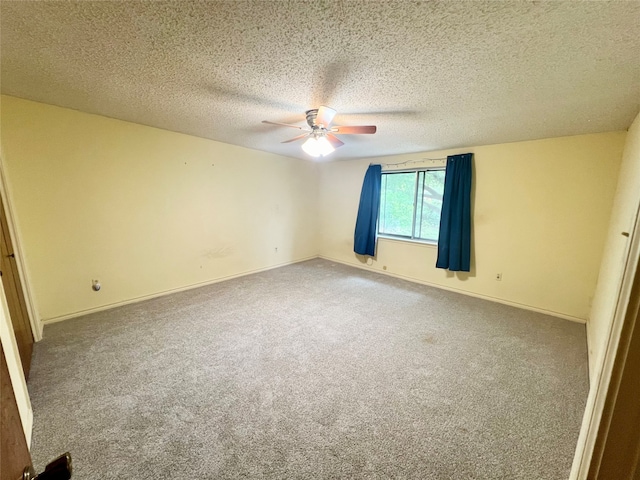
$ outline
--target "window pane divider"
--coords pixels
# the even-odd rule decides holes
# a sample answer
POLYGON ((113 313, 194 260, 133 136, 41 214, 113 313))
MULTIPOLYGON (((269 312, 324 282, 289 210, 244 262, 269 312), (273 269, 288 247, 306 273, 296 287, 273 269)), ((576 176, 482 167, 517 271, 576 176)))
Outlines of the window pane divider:
MULTIPOLYGON (((420 193, 420 225, 420 230, 419 235, 416 237, 421 239, 422 235, 422 222, 423 218, 424 198, 424 194, 426 178, 426 173, 421 171, 422 175, 422 187, 420 193)), ((416 216, 417 214, 417 208, 416 210, 416 216)), ((418 175, 420 178, 420 173, 418 175)), ((417 192, 416 195, 417 197, 417 192)), ((415 234, 414 237, 415 239, 415 234)))
POLYGON ((419 172, 415 171, 416 177, 414 190, 413 215, 412 225, 411 236, 412 239, 415 239, 416 216, 417 208, 418 193, 419 177, 419 172))

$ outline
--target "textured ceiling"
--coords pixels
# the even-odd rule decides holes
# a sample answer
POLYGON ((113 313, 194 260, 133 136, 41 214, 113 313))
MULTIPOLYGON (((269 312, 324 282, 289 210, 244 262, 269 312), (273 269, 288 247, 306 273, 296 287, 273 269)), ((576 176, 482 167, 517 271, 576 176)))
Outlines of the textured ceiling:
POLYGON ((562 2, 479 1, 463 2, 320 0, 311 1, 237 0, 201 2, 115 1, 1 1, 1 81, 2 93, 294 157, 307 158, 298 143, 279 143, 300 133, 295 129, 261 124, 262 119, 304 125, 304 110, 326 104, 339 111, 333 123, 341 125, 376 124, 378 134, 340 136, 345 143, 331 158, 367 157, 626 129, 640 109, 640 1, 562 2))

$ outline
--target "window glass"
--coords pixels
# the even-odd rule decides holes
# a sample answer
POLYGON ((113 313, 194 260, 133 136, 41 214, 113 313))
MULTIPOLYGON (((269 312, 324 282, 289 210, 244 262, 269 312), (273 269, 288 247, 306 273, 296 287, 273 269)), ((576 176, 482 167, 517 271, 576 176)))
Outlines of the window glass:
POLYGON ((379 231, 384 234, 406 236, 411 237, 412 233, 413 219, 413 213, 412 208, 406 208, 413 204, 415 196, 415 172, 409 173, 391 173, 382 175, 380 219, 380 226, 379 231))
POLYGON ((430 169, 404 172, 383 172, 381 187, 381 201, 379 223, 379 233, 385 235, 411 239, 437 242, 444 185, 445 169, 430 169))

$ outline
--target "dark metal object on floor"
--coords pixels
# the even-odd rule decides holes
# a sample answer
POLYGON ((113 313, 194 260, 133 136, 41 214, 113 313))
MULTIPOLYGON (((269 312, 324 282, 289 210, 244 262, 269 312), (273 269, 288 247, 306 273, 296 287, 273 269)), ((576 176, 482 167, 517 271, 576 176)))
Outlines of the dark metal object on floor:
POLYGON ((36 475, 32 467, 26 467, 22 476, 22 480, 69 480, 72 475, 72 461, 70 453, 67 452, 62 455, 51 462, 47 465, 42 473, 36 475))

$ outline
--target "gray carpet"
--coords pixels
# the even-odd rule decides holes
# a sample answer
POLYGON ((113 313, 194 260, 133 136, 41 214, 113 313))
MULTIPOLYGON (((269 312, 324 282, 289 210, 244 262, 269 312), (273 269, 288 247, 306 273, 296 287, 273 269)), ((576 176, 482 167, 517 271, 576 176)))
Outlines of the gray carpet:
POLYGON ((44 340, 36 345, 29 387, 34 410, 32 456, 39 467, 67 449, 73 454, 76 479, 246 479, 335 479, 342 478, 453 479, 567 479, 588 390, 585 326, 321 260, 314 260, 47 326, 44 340))

